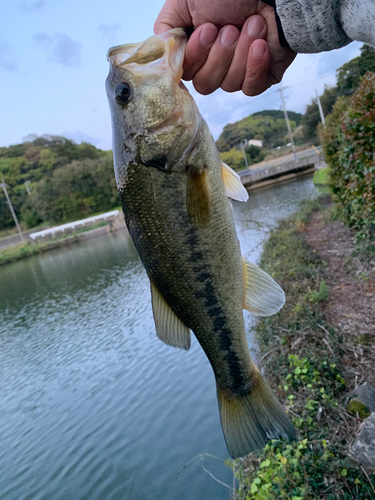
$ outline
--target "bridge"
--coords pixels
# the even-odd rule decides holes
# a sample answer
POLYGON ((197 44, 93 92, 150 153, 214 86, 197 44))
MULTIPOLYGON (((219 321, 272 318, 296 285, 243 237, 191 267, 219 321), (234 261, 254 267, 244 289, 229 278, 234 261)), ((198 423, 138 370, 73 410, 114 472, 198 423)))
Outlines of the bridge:
POLYGON ((297 158, 296 161, 293 155, 289 155, 253 165, 247 169, 238 172, 245 187, 249 190, 255 189, 302 175, 309 174, 322 167, 326 166, 321 154, 321 148, 312 148, 296 154, 297 158))

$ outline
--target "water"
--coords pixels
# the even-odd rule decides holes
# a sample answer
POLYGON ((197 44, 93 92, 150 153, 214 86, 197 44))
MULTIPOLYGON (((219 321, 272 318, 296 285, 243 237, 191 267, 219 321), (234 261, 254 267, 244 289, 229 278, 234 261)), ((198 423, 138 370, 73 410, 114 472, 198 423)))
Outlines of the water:
MULTIPOLYGON (((195 338, 189 352, 167 347, 156 338, 152 317, 148 279, 126 232, 121 230, 112 236, 105 236, 53 251, 0 269, 0 500, 198 500, 202 498, 220 500, 229 499, 229 490, 210 477, 202 466, 222 481, 232 486, 232 472, 222 461, 228 458, 219 420, 213 374, 206 358, 195 338)), ((262 242, 277 220, 295 211, 300 200, 316 196, 311 177, 250 194, 248 204, 234 203, 234 211, 243 253, 253 261, 259 260, 262 242)), ((245 312, 247 324, 251 324, 251 316, 245 312)))

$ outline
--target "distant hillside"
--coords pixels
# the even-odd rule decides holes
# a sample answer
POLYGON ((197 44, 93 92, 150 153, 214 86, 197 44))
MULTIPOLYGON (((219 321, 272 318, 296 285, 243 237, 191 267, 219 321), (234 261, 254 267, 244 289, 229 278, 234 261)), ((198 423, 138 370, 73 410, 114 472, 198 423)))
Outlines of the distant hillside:
MULTIPOLYGON (((14 209, 20 221, 31 227, 41 223, 60 223, 82 218, 91 214, 108 210, 119 204, 112 162, 112 153, 100 150, 88 143, 78 144, 63 137, 46 135, 41 137, 31 136, 23 143, 7 147, 0 147, 0 180, 4 178, 14 209)), ((12 226, 14 222, 1 189, 0 192, 0 230, 12 226)))
MULTIPOLYGON (((216 144, 220 152, 229 151, 240 144, 244 139, 258 139, 263 141, 263 147, 270 149, 282 145, 289 141, 287 134, 287 129, 283 112, 279 110, 267 110, 255 113, 233 124, 226 125, 216 144)), ((302 114, 293 112, 288 112, 289 119, 293 130, 298 126, 302 118, 302 114)))
MULTIPOLYGON (((269 116, 273 118, 279 118, 284 119, 284 112, 281 110, 264 110, 255 113, 254 112, 252 116, 269 116)), ((300 124, 303 116, 301 113, 294 112, 292 111, 288 111, 288 115, 289 119, 296 122, 296 123, 297 128, 300 124)))

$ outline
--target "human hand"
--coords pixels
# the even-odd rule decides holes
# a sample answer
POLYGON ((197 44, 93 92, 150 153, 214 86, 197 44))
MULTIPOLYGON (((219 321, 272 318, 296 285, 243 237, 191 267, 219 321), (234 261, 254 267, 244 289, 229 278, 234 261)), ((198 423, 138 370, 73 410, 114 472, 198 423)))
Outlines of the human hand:
POLYGON ((282 47, 279 42, 274 9, 261 1, 255 0, 166 0, 164 5, 155 23, 154 30, 157 34, 176 27, 195 27, 194 31, 187 43, 183 79, 192 80, 197 91, 205 95, 211 93, 220 87, 225 91, 230 92, 241 90, 247 95, 252 96, 260 94, 272 85, 280 81, 285 71, 295 57, 295 53, 289 48, 282 47))

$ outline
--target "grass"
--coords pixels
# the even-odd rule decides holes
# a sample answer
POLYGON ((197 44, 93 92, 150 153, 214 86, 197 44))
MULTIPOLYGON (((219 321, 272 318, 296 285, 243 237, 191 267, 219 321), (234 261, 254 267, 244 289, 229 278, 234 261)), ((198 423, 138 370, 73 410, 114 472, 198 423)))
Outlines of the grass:
POLYGON ((78 241, 77 235, 107 225, 107 222, 102 222, 96 225, 83 228, 71 234, 65 234, 49 240, 35 243, 29 242, 20 243, 18 245, 6 248, 0 252, 0 266, 8 264, 12 262, 33 256, 66 244, 67 242, 72 243, 78 241))
POLYGON ((315 172, 313 177, 313 181, 315 185, 325 186, 328 185, 329 171, 329 167, 325 167, 320 169, 315 172))
POLYGON ((314 210, 321 210, 321 201, 307 203, 297 215, 281 223, 266 243, 262 257, 262 266, 285 290, 287 299, 286 306, 277 315, 260 319, 256 328, 256 336, 264 374, 282 402, 283 401, 299 435, 299 442, 272 441, 260 452, 231 463, 240 485, 234 497, 239 500, 272 500, 277 499, 298 500, 375 499, 374 475, 367 474, 358 462, 349 455, 350 445, 361 422, 360 418, 349 413, 346 408, 346 396, 355 383, 346 368, 341 347, 342 338, 326 320, 320 304, 329 300, 329 290, 323 278, 326 265, 306 244, 303 228, 314 210))

